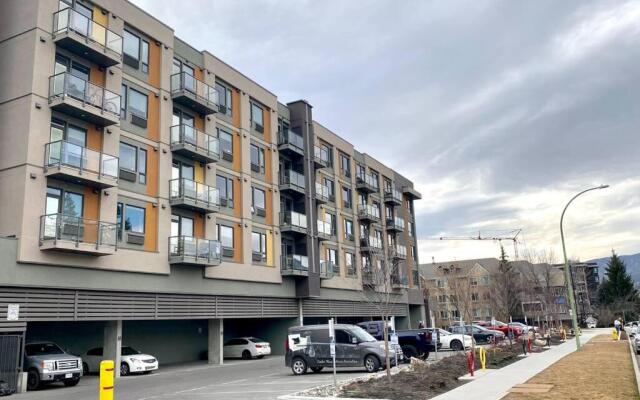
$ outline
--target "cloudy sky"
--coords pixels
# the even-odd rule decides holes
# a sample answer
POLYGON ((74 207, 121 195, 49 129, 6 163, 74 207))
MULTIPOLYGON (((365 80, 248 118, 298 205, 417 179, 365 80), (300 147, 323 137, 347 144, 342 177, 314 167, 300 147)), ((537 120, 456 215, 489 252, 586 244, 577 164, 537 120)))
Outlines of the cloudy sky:
POLYGON ((612 188, 589 193, 572 204, 564 223, 569 255, 584 260, 608 255, 613 247, 620 254, 640 253, 640 1, 525 1, 249 0, 133 0, 137 4, 175 29, 176 35, 200 49, 207 49, 278 95, 282 103, 302 98, 314 105, 314 118, 368 153, 412 179, 424 198, 416 205, 420 262, 497 256, 498 245, 490 241, 436 241, 429 238, 444 236, 494 235, 506 230, 522 228, 520 249, 553 249, 560 255, 558 221, 564 204, 579 190, 605 182, 612 188))

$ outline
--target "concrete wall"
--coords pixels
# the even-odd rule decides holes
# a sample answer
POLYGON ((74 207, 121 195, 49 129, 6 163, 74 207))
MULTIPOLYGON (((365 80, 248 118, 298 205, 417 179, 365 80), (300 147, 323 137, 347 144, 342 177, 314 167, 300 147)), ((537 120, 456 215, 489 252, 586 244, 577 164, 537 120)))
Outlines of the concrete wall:
POLYGON ((272 355, 284 355, 284 345, 287 337, 288 327, 297 326, 298 322, 297 318, 274 318, 272 319, 228 319, 224 320, 224 332, 225 342, 231 338, 243 336, 254 336, 265 340, 270 343, 272 351, 272 355))

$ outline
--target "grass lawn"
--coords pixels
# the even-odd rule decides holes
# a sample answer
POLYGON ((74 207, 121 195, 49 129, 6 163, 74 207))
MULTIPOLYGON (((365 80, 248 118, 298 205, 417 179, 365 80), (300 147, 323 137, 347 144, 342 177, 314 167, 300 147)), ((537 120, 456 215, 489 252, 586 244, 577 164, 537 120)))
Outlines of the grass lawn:
POLYGON ((553 384, 553 388, 548 393, 510 393, 502 400, 527 400, 588 399, 592 400, 611 399, 639 399, 628 341, 612 341, 610 335, 602 335, 592 339, 579 351, 566 356, 525 383, 538 384, 553 384))

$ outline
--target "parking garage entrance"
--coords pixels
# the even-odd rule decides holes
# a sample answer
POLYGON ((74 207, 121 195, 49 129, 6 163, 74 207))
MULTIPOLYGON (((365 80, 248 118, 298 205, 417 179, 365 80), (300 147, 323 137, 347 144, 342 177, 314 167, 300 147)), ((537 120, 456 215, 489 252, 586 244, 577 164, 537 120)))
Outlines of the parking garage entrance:
POLYGON ((0 383, 4 382, 8 387, 11 392, 15 393, 18 389, 18 385, 19 377, 22 371, 22 363, 23 359, 22 354, 24 346, 24 332, 0 332, 0 383))

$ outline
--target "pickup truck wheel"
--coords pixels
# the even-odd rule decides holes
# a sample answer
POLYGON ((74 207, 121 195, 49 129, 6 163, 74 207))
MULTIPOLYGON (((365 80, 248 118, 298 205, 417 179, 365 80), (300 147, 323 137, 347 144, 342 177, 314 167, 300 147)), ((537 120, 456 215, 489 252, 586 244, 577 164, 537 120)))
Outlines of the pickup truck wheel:
POLYGON ((454 340, 450 342, 450 346, 451 350, 455 351, 459 351, 463 350, 463 347, 461 342, 457 340, 454 340))
POLYGON ((64 385, 67 387, 71 387, 75 386, 79 383, 80 379, 81 378, 74 378, 70 379, 67 379, 63 381, 64 385))
POLYGON ((122 362, 120 368, 120 374, 121 376, 125 376, 129 375, 130 371, 129 365, 125 362, 122 362))
POLYGON ((411 345, 404 345, 406 346, 401 346, 402 350, 403 353, 406 358, 410 360, 412 357, 417 358, 418 356, 418 352, 415 346, 411 345))
POLYGON ((293 370, 294 375, 301 375, 306 373, 307 371, 307 364, 305 360, 299 357, 297 357, 292 360, 291 366, 292 372, 293 370))
POLYGON ((370 373, 377 372, 380 368, 380 362, 377 357, 372 355, 369 355, 365 357, 364 362, 364 366, 366 371, 370 373))
POLYGON ((323 369, 323 367, 312 367, 311 369, 314 373, 318 373, 322 371, 323 369))
POLYGON ((27 384, 27 389, 30 390, 37 390, 40 386, 40 378, 39 373, 36 369, 32 369, 28 371, 27 384))
POLYGON ((88 375, 90 372, 88 364, 85 362, 84 361, 82 365, 83 369, 83 375, 88 375))

